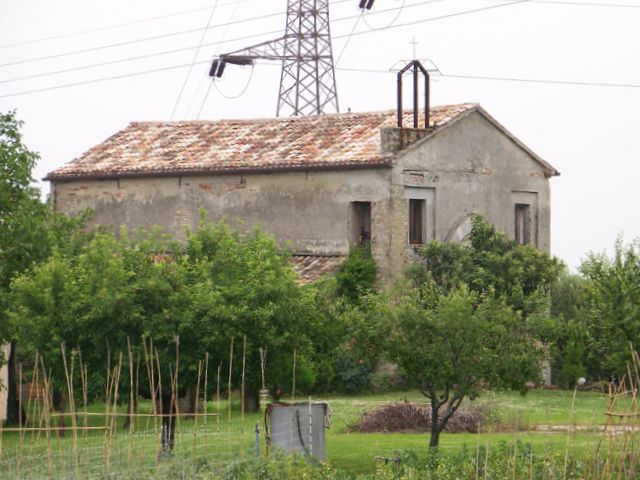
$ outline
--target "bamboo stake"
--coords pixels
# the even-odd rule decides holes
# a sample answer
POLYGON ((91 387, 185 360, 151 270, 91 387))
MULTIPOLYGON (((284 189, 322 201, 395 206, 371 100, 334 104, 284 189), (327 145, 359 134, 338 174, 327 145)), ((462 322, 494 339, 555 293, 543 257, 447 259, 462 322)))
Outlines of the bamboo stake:
POLYGON ((229 433, 231 426, 231 390, 232 372, 233 358, 234 342, 234 338, 232 335, 230 343, 229 368, 228 385, 228 427, 229 433))
MULTIPOLYGON (((158 391, 158 395, 160 406, 160 412, 163 412, 163 407, 162 382, 161 371, 158 352, 156 347, 155 352, 155 357, 158 375, 158 385, 157 383, 158 391)), ((152 347, 153 349, 153 344, 152 347)))
POLYGON ((198 417, 199 403, 200 387, 200 383, 202 371, 202 361, 198 361, 198 370, 196 386, 196 394, 194 407, 195 411, 194 425, 193 432, 193 459, 195 463, 197 445, 196 438, 197 440, 198 417))
POLYGON ((70 409, 71 413, 72 429, 72 448, 73 450, 76 473, 78 473, 78 463, 77 440, 77 428, 74 404, 74 395, 72 383, 72 379, 69 372, 66 356, 66 348, 64 342, 61 345, 61 351, 66 382, 70 409))
POLYGON ((260 348, 259 349, 260 359, 261 375, 261 379, 262 390, 263 392, 266 388, 265 383, 265 369, 266 353, 266 349, 260 348))
MULTIPOLYGON (((150 346, 151 354, 147 348, 146 338, 143 337, 143 341, 145 361, 145 366, 146 364, 150 392, 152 404, 152 412, 154 416, 154 434, 158 432, 157 425, 157 419, 155 416, 157 413, 157 405, 156 401, 154 376, 155 368, 153 362, 153 349, 151 344, 150 346)), ((147 421, 147 429, 149 425, 147 421)))
POLYGON ((292 384, 292 402, 296 401, 295 400, 296 390, 296 367, 297 353, 297 349, 294 348, 293 357, 293 363, 292 384))
POLYGON ((181 431, 180 425, 179 406, 179 372, 180 342, 180 338, 177 334, 175 338, 176 346, 176 365, 175 376, 172 389, 172 397, 174 397, 175 407, 175 412, 177 415, 176 420, 176 430, 179 434, 181 431))
MULTIPOLYGON (((82 355, 80 347, 78 346, 79 365, 81 372, 81 383, 83 402, 83 410, 85 415, 84 422, 84 427, 88 427, 88 418, 85 416, 88 412, 88 367, 84 363, 82 359, 82 355)), ((87 439, 86 430, 84 430, 83 435, 85 442, 85 449, 87 446, 87 439)))
POLYGON ((127 419, 129 426, 129 447, 127 451, 127 468, 129 477, 131 477, 133 448, 133 435, 135 427, 135 417, 133 417, 134 405, 134 394, 133 363, 133 357, 130 339, 127 335, 127 347, 129 371, 129 386, 130 390, 128 410, 130 415, 127 419))
MULTIPOLYGON (((19 371, 18 376, 19 377, 18 384, 19 385, 18 392, 18 396, 19 408, 18 412, 19 426, 21 430, 25 426, 23 425, 22 408, 22 394, 23 376, 22 363, 19 363, 18 368, 19 371)), ((19 453, 21 457, 22 455, 24 443, 24 433, 25 432, 21 431, 19 435, 20 438, 19 443, 19 453)))
MULTIPOLYGON (((130 339, 127 335, 128 362, 129 361, 130 392, 129 405, 129 413, 133 415, 134 405, 134 381, 133 356, 131 346, 130 339)), ((134 422, 130 416, 129 427, 129 433, 132 434, 134 433, 134 422)))
POLYGON ((204 400, 204 445, 205 453, 207 450, 207 417, 208 413, 207 411, 208 389, 208 374, 209 354, 210 353, 206 352, 205 357, 205 368, 204 373, 205 377, 204 382, 204 390, 203 394, 204 400))
MULTIPOLYGON (((141 414, 117 413, 111 412, 109 415, 110 418, 114 417, 119 418, 131 417, 134 418, 138 417, 143 418, 150 418, 154 416, 153 414, 149 414, 139 413, 141 414)), ((106 416, 102 413, 89 412, 87 413, 76 413, 76 416, 102 417, 106 416)), ((53 418, 64 416, 64 417, 71 416, 70 412, 64 414, 56 413, 49 415, 53 418)), ((162 417, 177 416, 174 412, 173 414, 158 414, 157 417, 162 417)), ((187 413, 181 413, 180 416, 184 417, 192 415, 187 413)), ((217 413, 209 413, 208 416, 217 416, 217 413)), ((204 416, 204 414, 200 412, 200 416, 204 416)))
POLYGON ((243 340, 243 358, 242 362, 241 385, 241 430, 244 434, 244 424, 245 402, 245 377, 246 357, 247 337, 248 336, 244 335, 243 340))
POLYGON ((218 436, 216 443, 216 451, 220 456, 220 445, 219 438, 221 429, 220 426, 220 415, 221 411, 220 394, 220 387, 221 375, 222 363, 220 363, 217 368, 217 375, 216 398, 216 410, 218 414, 216 421, 216 432, 218 436))
MULTIPOLYGON (((53 472, 51 437, 51 428, 49 414, 51 408, 50 385, 47 376, 46 371, 42 357, 40 357, 41 364, 43 372, 43 379, 45 391, 45 398, 44 415, 46 427, 47 455, 47 460, 49 475, 52 476, 53 472)), ((20 478, 20 472, 21 468, 19 465, 18 471, 18 475, 20 478)))

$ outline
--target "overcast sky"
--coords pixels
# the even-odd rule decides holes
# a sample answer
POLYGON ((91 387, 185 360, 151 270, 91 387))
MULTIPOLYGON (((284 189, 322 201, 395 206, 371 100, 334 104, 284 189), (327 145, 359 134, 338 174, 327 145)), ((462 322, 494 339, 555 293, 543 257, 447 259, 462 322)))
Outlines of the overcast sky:
MULTIPOLYGON (((395 74, 387 72, 398 62, 416 57, 431 60, 445 76, 433 76, 432 104, 479 102, 507 128, 563 174, 552 180, 552 252, 574 268, 588 251, 610 251, 620 233, 628 241, 640 237, 639 213, 640 143, 637 114, 640 103, 640 1, 636 0, 429 0, 376 0, 374 9, 358 21, 358 0, 330 0, 335 59, 345 48, 336 69, 341 110, 368 111, 395 108, 395 74), (485 77, 552 81, 547 83, 494 80, 485 77), (602 84, 609 86, 570 85, 554 81, 602 84)), ((286 0, 219 0, 180 101, 178 97, 188 73, 190 65, 217 0, 93 0, 0 0, 0 111, 17 109, 27 145, 43 156, 34 173, 38 179, 134 121, 170 119, 177 102, 175 119, 209 119, 275 116, 280 71, 278 64, 261 64, 253 68, 229 67, 217 88, 209 88, 207 61, 213 56, 276 37, 284 27, 286 0), (50 88, 71 84, 82 84, 65 88, 50 88), (111 76, 121 78, 94 82, 111 76), (152 74, 130 75, 151 70, 152 74)))

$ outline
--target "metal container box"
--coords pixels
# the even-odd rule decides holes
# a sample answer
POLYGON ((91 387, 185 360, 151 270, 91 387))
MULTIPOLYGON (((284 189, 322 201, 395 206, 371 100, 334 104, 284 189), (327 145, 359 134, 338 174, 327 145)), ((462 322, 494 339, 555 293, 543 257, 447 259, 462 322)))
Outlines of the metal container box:
POLYGON ((329 425, 328 421, 330 414, 330 409, 327 403, 310 403, 283 404, 272 404, 267 407, 268 442, 272 449, 278 449, 287 453, 296 452, 314 457, 319 460, 326 460, 326 430, 329 425))

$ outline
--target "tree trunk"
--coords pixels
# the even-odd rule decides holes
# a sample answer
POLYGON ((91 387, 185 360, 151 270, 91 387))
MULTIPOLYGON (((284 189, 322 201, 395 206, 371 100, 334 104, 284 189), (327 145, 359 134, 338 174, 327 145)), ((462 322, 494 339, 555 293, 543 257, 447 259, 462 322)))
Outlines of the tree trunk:
POLYGON ((168 456, 172 453, 174 444, 175 430, 175 405, 171 403, 172 398, 170 394, 165 394, 162 398, 162 419, 161 442, 161 449, 158 456, 160 458, 168 456))
POLYGON ((258 390, 253 388, 247 388, 245 391, 245 411, 253 413, 260 411, 260 398, 258 390))
POLYGON ((26 417, 24 406, 20 406, 18 389, 22 387, 19 383, 18 375, 16 373, 16 345, 13 341, 10 346, 9 356, 7 368, 8 368, 8 383, 7 387, 8 391, 7 418, 6 423, 8 425, 20 425, 20 419, 22 419, 22 425, 25 425, 26 417))
POLYGON ((179 404, 180 414, 190 415, 184 418, 193 418, 196 412, 196 390, 195 386, 191 386, 187 388, 184 396, 179 399, 179 404))
POLYGON ((65 411, 66 404, 66 400, 64 395, 58 388, 54 388, 53 391, 52 398, 53 408, 54 412, 59 412, 60 414, 57 433, 59 437, 64 437, 65 433, 66 424, 64 415, 65 411))
POLYGON ((429 445, 430 448, 437 448, 439 444, 439 437, 441 432, 440 423, 440 419, 439 414, 440 406, 439 402, 435 399, 431 399, 432 406, 431 427, 431 435, 429 445))
POLYGON ((123 425, 123 429, 129 429, 131 424, 135 420, 131 415, 135 414, 138 403, 138 398, 134 395, 132 404, 132 400, 130 395, 128 401, 128 406, 127 413, 130 415, 126 417, 123 425))

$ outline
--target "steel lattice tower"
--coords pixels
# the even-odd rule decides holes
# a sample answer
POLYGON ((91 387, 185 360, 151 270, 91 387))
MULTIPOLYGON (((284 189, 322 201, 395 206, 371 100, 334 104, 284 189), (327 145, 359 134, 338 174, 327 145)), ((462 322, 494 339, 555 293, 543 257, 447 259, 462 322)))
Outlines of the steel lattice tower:
POLYGON ((284 41, 284 51, 277 114, 308 115, 339 111, 329 20, 329 0, 288 0, 286 31, 284 41))
POLYGON ((285 36, 274 40, 265 42, 226 54, 221 55, 219 60, 214 60, 210 73, 212 77, 221 77, 225 64, 251 65, 256 59, 282 60, 282 68, 277 109, 277 115, 302 116, 338 112, 339 108, 336 85, 330 29, 329 10, 329 0, 288 0, 285 36))

